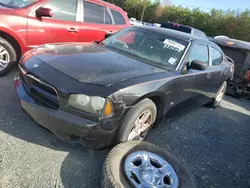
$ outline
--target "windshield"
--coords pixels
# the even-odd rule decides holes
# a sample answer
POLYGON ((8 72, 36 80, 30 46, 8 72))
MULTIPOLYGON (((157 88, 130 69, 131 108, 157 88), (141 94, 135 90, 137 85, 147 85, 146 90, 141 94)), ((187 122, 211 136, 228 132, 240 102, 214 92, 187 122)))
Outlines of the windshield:
POLYGON ((0 5, 7 7, 14 8, 24 8, 28 6, 33 4, 34 3, 38 1, 39 0, 0 0, 0 5))
POLYGON ((152 65, 158 67, 169 70, 175 70, 182 56, 187 45, 187 42, 181 40, 158 32, 156 32, 141 28, 136 28, 130 27, 119 32, 111 36, 103 41, 103 45, 126 55, 137 59, 141 61, 152 65))

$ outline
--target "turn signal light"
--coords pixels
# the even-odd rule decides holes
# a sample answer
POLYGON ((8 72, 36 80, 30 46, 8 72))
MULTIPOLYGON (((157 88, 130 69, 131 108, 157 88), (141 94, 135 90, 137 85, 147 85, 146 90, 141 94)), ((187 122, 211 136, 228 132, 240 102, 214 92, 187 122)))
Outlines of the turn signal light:
POLYGON ((112 102, 108 99, 106 103, 105 110, 104 108, 104 113, 105 117, 109 117, 113 115, 113 107, 112 102))

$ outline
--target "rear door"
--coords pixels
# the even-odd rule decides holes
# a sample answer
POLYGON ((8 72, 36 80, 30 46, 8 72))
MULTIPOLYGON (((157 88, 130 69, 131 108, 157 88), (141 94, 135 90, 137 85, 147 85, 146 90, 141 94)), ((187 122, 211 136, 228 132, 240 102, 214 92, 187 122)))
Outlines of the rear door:
POLYGON ((35 13, 35 10, 29 13, 28 20, 27 46, 31 48, 47 43, 70 42, 76 42, 78 38, 78 23, 76 22, 77 16, 78 4, 78 0, 51 0, 42 5, 42 7, 51 9, 53 13, 53 17, 44 17, 38 18, 35 13))
POLYGON ((82 19, 82 20, 79 24, 79 36, 78 41, 81 42, 88 42, 99 41, 104 39, 106 33, 110 33, 114 32, 115 28, 113 27, 113 23, 110 11, 106 7, 96 3, 85 1, 83 1, 83 14, 81 15, 82 19))
POLYGON ((100 2, 82 1, 82 5, 83 13, 81 16, 82 21, 79 24, 79 37, 78 41, 81 42, 88 42, 99 41, 104 39, 106 33, 114 33, 121 29, 125 28, 127 26, 124 18, 121 13, 104 6, 103 2, 100 2))

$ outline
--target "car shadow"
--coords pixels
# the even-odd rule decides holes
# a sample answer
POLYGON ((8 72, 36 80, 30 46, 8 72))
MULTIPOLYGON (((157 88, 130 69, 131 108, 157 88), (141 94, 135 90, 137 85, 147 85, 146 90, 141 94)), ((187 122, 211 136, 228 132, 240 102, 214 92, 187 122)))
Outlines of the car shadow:
POLYGON ((60 174, 62 183, 65 188, 67 187, 74 188, 85 188, 93 187, 97 188, 100 187, 100 182, 102 170, 105 158, 108 154, 108 150, 96 151, 90 150, 86 150, 84 151, 80 151, 72 153, 69 153, 68 155, 62 163, 61 168, 60 174))

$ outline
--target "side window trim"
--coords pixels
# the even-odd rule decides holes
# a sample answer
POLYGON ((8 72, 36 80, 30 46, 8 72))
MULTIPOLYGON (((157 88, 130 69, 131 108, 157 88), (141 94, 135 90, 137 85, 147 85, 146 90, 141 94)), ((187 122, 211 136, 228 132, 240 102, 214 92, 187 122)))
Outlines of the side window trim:
POLYGON ((184 53, 183 54, 182 58, 181 58, 179 63, 177 67, 176 66, 176 70, 183 70, 186 65, 189 58, 190 49, 191 49, 193 44, 191 43, 193 42, 189 42, 184 53))
POLYGON ((104 15, 104 24, 109 25, 114 25, 114 21, 113 16, 111 13, 110 9, 107 7, 103 7, 105 8, 104 15), (106 14, 107 12, 111 20, 111 24, 106 24, 106 14))
POLYGON ((106 7, 107 12, 108 12, 112 22, 112 25, 115 25, 115 23, 113 15, 110 8, 106 7))
POLYGON ((211 46, 209 44, 208 48, 209 52, 208 51, 209 55, 209 63, 208 68, 211 67, 212 67, 212 59, 211 46))
POLYGON ((84 4, 83 6, 83 0, 76 0, 78 1, 77 8, 76 21, 79 22, 83 22, 84 16, 84 6, 83 8, 84 4))

